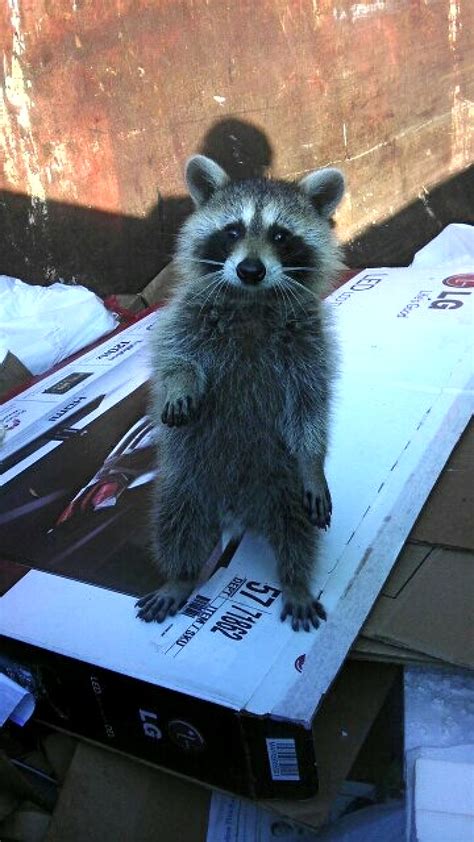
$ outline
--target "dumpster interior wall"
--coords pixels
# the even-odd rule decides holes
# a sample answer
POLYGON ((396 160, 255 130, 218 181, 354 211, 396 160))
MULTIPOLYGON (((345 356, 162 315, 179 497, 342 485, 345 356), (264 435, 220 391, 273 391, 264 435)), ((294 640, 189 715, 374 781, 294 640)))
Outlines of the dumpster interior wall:
POLYGON ((351 266, 407 263, 415 249, 451 221, 473 221, 474 99, 474 5, 464 0, 266 0, 225 3, 220 0, 39 0, 2 0, 0 7, 0 47, 2 54, 0 97, 0 232, 2 239, 2 273, 40 284, 59 279, 84 283, 101 293, 138 291, 169 261, 177 226, 191 209, 181 178, 185 159, 198 150, 213 156, 234 175, 266 174, 293 179, 318 166, 341 166, 348 180, 348 194, 336 220, 339 236, 347 246, 347 261, 351 266))

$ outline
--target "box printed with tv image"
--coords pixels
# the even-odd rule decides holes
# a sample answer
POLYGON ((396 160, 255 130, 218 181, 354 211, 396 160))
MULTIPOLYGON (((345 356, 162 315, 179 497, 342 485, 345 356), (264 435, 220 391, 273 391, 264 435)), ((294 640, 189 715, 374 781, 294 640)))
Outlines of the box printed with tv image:
POLYGON ((0 408, 0 417, 7 431, 7 437, 0 453, 0 554, 25 565, 124 591, 138 592, 153 587, 153 571, 150 561, 147 516, 149 490, 157 469, 157 433, 148 416, 148 333, 159 314, 148 316, 80 358, 41 380, 0 408))

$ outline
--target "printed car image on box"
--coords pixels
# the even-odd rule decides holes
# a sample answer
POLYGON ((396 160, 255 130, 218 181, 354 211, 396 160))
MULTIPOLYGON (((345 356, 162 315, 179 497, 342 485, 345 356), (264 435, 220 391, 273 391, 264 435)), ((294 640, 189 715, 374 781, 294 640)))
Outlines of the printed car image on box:
MULTIPOLYGON (((0 510, 1 552, 6 556, 34 567, 121 590, 139 591, 155 581, 147 550, 146 523, 147 495, 156 470, 156 432, 146 414, 148 397, 147 369, 136 340, 114 339, 82 358, 79 366, 70 366, 45 379, 0 409, 9 417, 22 420, 11 429, 18 434, 8 439, 0 454, 0 510), (33 420, 28 427, 26 421, 32 413, 33 420), (131 555, 134 565, 126 564, 131 555)), ((140 330, 146 332, 146 323, 140 330)))

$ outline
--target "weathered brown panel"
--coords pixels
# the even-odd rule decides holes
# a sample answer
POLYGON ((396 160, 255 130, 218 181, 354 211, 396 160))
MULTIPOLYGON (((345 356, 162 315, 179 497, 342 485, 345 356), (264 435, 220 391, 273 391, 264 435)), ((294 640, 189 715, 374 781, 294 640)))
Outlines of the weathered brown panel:
POLYGON ((429 188, 468 166, 474 159, 474 4, 468 0, 258 0, 242 0, 235 4, 209 0, 0 0, 0 39, 4 72, 0 95, 0 153, 3 157, 0 203, 3 214, 4 270, 39 279, 65 273, 94 283, 102 289, 138 289, 167 259, 176 225, 190 205, 182 201, 182 166, 188 154, 203 148, 230 162, 242 174, 257 163, 274 174, 295 177, 314 167, 334 162, 345 170, 349 183, 349 194, 339 214, 339 231, 344 240, 399 210, 429 188))

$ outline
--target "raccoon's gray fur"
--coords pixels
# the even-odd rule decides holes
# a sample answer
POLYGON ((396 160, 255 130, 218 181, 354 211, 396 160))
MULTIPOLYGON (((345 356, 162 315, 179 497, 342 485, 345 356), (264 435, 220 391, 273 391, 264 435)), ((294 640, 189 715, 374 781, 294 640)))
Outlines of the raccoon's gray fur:
POLYGON ((156 563, 165 585, 137 602, 141 619, 162 621, 175 613, 189 595, 204 564, 224 529, 249 530, 265 535, 276 553, 283 592, 282 619, 290 615, 293 629, 316 627, 325 610, 310 592, 310 579, 317 555, 317 527, 326 528, 331 520, 331 499, 324 472, 331 384, 334 373, 333 344, 319 298, 340 268, 339 251, 331 231, 330 219, 344 192, 343 174, 333 168, 315 171, 296 184, 262 179, 231 182, 215 161, 196 155, 187 164, 186 181, 197 208, 180 232, 175 264, 181 283, 154 335, 154 393, 152 410, 156 424, 165 425, 161 436, 159 473, 152 512, 156 563))

